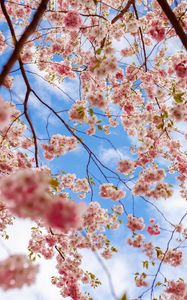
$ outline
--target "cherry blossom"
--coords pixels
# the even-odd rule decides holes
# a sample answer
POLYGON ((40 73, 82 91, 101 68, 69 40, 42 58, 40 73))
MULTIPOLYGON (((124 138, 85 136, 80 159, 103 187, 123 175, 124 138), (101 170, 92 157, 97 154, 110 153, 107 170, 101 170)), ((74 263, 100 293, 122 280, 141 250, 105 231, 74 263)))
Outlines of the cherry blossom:
POLYGON ((53 135, 50 140, 50 144, 43 144, 42 146, 44 150, 45 154, 45 157, 48 159, 52 159, 56 156, 64 155, 65 153, 75 149, 77 146, 77 142, 75 138, 74 137, 70 137, 58 135, 53 135))
POLYGON ((38 274, 39 267, 38 265, 34 265, 26 256, 21 254, 16 254, 18 255, 12 255, 5 259, 0 262, 0 286, 5 290, 16 288, 20 288, 24 285, 32 285, 35 280, 37 272, 38 274))
POLYGON ((15 214, 20 217, 25 218, 29 217, 34 219, 43 216, 48 208, 49 204, 50 197, 49 188, 49 182, 50 178, 48 173, 44 171, 34 171, 30 169, 22 170, 16 172, 16 178, 14 174, 6 176, 0 181, 1 187, 0 189, 3 200, 6 204, 9 209, 15 214))
POLYGON ((64 232, 66 232, 72 229, 76 229, 80 227, 81 225, 81 217, 83 214, 86 207, 83 203, 81 204, 77 204, 73 201, 63 196, 65 195, 59 195, 53 199, 49 210, 46 217, 49 226, 54 227, 64 232))
POLYGON ((128 221, 127 226, 130 230, 134 232, 134 231, 139 230, 143 230, 145 226, 143 218, 137 218, 130 214, 129 216, 128 214, 128 221))
POLYGON ((113 201, 117 201, 125 197, 125 191, 124 191, 121 189, 116 187, 109 183, 105 184, 104 184, 100 186, 100 196, 104 198, 109 198, 110 200, 110 197, 113 201))
POLYGON ((181 281, 173 282, 175 281, 169 281, 168 284, 168 288, 167 286, 166 293, 169 293, 167 294, 171 295, 171 300, 173 295, 173 297, 177 296, 175 297, 180 297, 180 299, 185 299, 185 298, 187 295, 187 290, 185 282, 181 281))
POLYGON ((82 21, 81 22, 81 18, 77 11, 68 11, 68 12, 64 18, 64 23, 65 27, 69 30, 74 30, 78 29, 81 25, 82 21))
POLYGON ((0 130, 1 130, 7 127, 9 124, 11 120, 11 109, 10 104, 6 102, 1 98, 0 99, 0 130))

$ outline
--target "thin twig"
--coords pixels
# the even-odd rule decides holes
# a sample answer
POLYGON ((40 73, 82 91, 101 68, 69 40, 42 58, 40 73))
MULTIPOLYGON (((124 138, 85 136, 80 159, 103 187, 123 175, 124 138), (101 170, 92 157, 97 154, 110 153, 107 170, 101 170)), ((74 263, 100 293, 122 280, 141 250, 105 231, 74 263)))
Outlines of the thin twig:
POLYGON ((111 24, 113 24, 119 20, 119 19, 123 17, 123 16, 128 10, 132 4, 133 4, 134 0, 129 0, 125 7, 123 7, 125 8, 121 10, 121 12, 112 19, 111 24))
MULTIPOLYGON (((47 7, 49 0, 42 0, 35 14, 34 15, 32 20, 28 27, 27 27, 18 42, 15 37, 13 37, 13 41, 15 45, 15 47, 10 57, 7 62, 4 66, 1 74, 0 75, 0 87, 3 83, 5 78, 8 74, 12 68, 13 66, 19 58, 21 52, 23 48, 25 43, 28 39, 34 32, 47 7)), ((8 22, 8 19, 10 24, 11 20, 7 12, 5 5, 4 0, 2 0, 1 2, 0 0, 2 10, 5 17, 8 22)), ((12 29, 11 32, 12 34, 12 29)))

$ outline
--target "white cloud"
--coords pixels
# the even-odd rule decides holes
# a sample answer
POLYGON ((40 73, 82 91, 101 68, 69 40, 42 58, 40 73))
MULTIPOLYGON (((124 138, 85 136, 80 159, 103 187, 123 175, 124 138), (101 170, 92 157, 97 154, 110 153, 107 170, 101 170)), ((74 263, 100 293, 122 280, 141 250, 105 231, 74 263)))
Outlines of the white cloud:
MULTIPOLYGON (((180 220, 187 211, 187 201, 183 200, 185 199, 181 197, 180 193, 179 188, 178 188, 174 186, 174 193, 172 197, 167 199, 168 200, 160 200, 156 203, 157 205, 167 218, 173 222, 171 223, 178 224, 180 220)), ((186 217, 183 223, 186 227, 187 225, 187 217, 186 217)))
POLYGON ((129 157, 124 149, 116 149, 116 150, 112 148, 107 148, 101 147, 99 154, 99 157, 102 162, 106 164, 114 165, 120 160, 125 159, 129 159, 129 157))

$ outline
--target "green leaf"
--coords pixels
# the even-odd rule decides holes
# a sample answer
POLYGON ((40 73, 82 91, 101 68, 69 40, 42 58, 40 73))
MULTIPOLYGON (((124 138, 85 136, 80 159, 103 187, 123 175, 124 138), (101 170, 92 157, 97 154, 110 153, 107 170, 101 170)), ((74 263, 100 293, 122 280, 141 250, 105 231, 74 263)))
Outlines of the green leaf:
MULTIPOLYGON (((110 245, 110 240, 106 239, 105 241, 105 245, 108 246, 110 245)), ((110 225, 105 225, 108 226, 110 225)))
POLYGON ((100 55, 103 49, 101 48, 99 48, 94 52, 99 55, 99 53, 100 55))
POLYGON ((157 282, 155 286, 156 287, 157 286, 161 286, 163 284, 161 282, 157 282))
POLYGON ((162 123, 161 123, 157 126, 155 127, 158 129, 163 129, 164 128, 164 124, 162 123))
POLYGON ((117 248, 112 246, 111 249, 113 252, 117 253, 118 252, 117 248))
POLYGON ((184 279, 180 277, 179 280, 180 281, 184 282, 184 279))
POLYGON ((168 118, 168 113, 169 112, 165 111, 164 112, 162 115, 163 118, 168 118))
POLYGON ((97 126, 99 130, 103 130, 103 127, 100 125, 97 126))
POLYGON ((55 190, 57 190, 59 186, 59 183, 57 179, 51 178, 50 182, 50 186, 55 190))
POLYGON ((99 60, 92 69, 93 70, 94 70, 100 67, 101 62, 99 60))
POLYGON ((87 179, 90 184, 95 186, 96 184, 93 179, 92 177, 87 177, 87 179))
POLYGON ((176 103, 182 103, 184 99, 183 98, 182 96, 186 93, 182 92, 182 93, 173 94, 175 95, 173 96, 176 103))
POLYGON ((172 120, 171 120, 169 124, 168 123, 168 127, 173 127, 173 123, 174 124, 172 120))
POLYGON ((127 295, 125 292, 122 297, 121 296, 120 300, 128 300, 127 295))
POLYGON ((90 108, 89 111, 90 116, 93 116, 94 114, 94 112, 92 108, 90 108))
POLYGON ((82 106, 80 106, 75 110, 80 111, 84 110, 84 107, 82 106))
POLYGON ((147 261, 143 261, 143 268, 144 268, 148 269, 149 266, 149 262, 147 261))
POLYGON ((158 247, 155 248, 156 252, 157 258, 163 253, 162 250, 158 247))

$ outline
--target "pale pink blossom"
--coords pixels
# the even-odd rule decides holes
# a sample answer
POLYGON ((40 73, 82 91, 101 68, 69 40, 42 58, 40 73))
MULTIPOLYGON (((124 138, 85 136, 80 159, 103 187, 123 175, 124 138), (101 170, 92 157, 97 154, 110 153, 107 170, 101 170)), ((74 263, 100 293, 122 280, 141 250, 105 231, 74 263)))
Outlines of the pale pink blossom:
POLYGON ((82 216, 85 211, 86 207, 84 203, 79 204, 72 200, 63 197, 59 196, 54 197, 51 203, 50 209, 47 212, 47 214, 46 219, 49 226, 56 228, 63 232, 66 232, 70 230, 74 230, 77 229, 81 226, 82 222, 82 216))
POLYGON ((69 30, 75 30, 79 29, 80 25, 81 27, 82 21, 80 15, 77 11, 69 11, 64 18, 64 22, 65 28, 67 28, 69 30))
POLYGON ((10 175, 4 177, 0 179, 0 190, 3 200, 6 204, 9 209, 16 215, 20 217, 25 218, 29 217, 34 219, 36 218, 43 217, 48 209, 50 201, 49 186, 49 179, 50 181, 49 175, 45 172, 41 170, 34 171, 30 169, 23 169, 25 170, 20 170, 10 175))
POLYGON ((22 286, 26 285, 30 285, 34 283, 36 278, 36 275, 39 269, 39 266, 34 264, 24 255, 16 254, 17 255, 12 255, 7 258, 4 260, 0 261, 0 287, 5 290, 11 289, 14 288, 22 288, 22 286))
POLYGON ((100 195, 101 197, 110 199, 110 197, 113 201, 117 201, 125 197, 125 191, 124 191, 121 189, 114 186, 114 185, 110 183, 106 183, 101 185, 100 186, 100 195))
POLYGON ((133 215, 130 214, 127 216, 128 220, 127 227, 132 231, 143 230, 145 228, 144 219, 142 218, 138 218, 133 216, 133 215))

